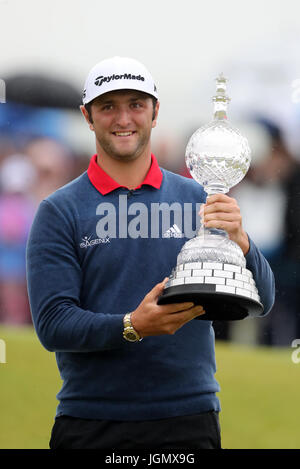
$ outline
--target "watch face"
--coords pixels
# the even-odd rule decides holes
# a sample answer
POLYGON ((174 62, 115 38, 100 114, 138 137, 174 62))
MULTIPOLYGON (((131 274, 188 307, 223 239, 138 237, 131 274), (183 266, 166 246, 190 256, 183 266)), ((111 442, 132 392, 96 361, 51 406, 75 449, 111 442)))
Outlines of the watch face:
POLYGON ((137 339, 136 334, 133 332, 126 332, 126 338, 130 341, 136 341, 137 339))
POLYGON ((137 342, 141 340, 142 340, 139 336, 139 335, 134 329, 132 326, 127 326, 126 328, 125 326, 123 333, 123 337, 128 341, 133 342, 137 342))

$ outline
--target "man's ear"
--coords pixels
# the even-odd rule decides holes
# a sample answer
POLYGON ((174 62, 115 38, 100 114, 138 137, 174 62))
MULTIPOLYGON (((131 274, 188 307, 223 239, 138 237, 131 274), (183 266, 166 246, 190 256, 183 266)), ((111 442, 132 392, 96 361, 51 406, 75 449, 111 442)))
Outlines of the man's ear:
POLYGON ((89 126, 90 130, 94 131, 94 128, 92 123, 90 122, 89 117, 88 111, 86 109, 84 105, 80 105, 80 110, 89 126))
POLYGON ((152 122, 152 128, 155 128, 157 123, 158 114, 160 105, 160 103, 158 100, 156 103, 154 114, 154 118, 152 122))

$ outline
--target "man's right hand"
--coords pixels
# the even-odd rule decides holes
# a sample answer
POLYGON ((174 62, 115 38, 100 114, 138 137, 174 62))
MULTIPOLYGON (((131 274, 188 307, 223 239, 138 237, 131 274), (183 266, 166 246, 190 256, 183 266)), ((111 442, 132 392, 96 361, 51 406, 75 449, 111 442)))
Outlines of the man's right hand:
POLYGON ((203 307, 199 305, 195 306, 192 302, 168 304, 166 305, 158 305, 157 301, 163 292, 165 285, 169 278, 165 278, 163 282, 157 284, 144 298, 137 308, 131 314, 131 324, 141 337, 152 336, 167 334, 173 334, 186 323, 200 315, 205 314, 203 307))

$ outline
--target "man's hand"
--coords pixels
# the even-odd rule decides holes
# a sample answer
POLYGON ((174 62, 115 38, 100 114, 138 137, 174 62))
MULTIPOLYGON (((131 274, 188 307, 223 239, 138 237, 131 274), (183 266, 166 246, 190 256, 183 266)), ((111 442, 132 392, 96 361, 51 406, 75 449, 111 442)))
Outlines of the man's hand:
POLYGON ((242 250, 244 255, 246 255, 250 247, 248 237, 242 226, 242 218, 239 207, 236 200, 224 194, 215 194, 207 198, 206 204, 203 204, 199 213, 204 221, 204 226, 207 228, 216 228, 225 230, 228 234, 230 239, 238 244, 242 250))
POLYGON ((164 287, 168 279, 167 277, 164 281, 156 285, 145 297, 136 309, 131 314, 131 324, 141 337, 152 336, 167 334, 173 334, 186 323, 196 317, 205 313, 202 306, 194 306, 192 302, 163 305, 157 305, 157 301, 159 297, 163 292, 164 287))

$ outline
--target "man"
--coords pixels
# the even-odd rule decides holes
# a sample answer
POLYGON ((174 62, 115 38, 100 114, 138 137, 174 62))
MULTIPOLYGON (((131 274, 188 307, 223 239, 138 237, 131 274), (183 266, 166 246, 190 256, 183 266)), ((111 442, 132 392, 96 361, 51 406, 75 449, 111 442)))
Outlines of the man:
MULTIPOLYGON (((183 216, 182 207, 189 211, 185 219, 196 219, 199 208, 197 204, 204 201, 204 191, 196 182, 159 168, 155 156, 151 154, 151 131, 156 126, 159 107, 157 90, 152 77, 143 65, 132 59, 116 57, 99 62, 87 76, 81 110, 96 139, 96 154, 92 158, 87 172, 53 194, 41 203, 31 230, 27 251, 29 296, 34 324, 41 343, 50 351, 55 351, 63 385, 58 395, 59 403, 50 444, 50 448, 112 448, 117 449, 136 448, 220 448, 218 384, 215 380, 214 334, 211 322, 194 318, 206 315, 202 307, 186 303, 161 306, 157 304, 169 274, 176 263, 176 257, 186 240, 185 236, 165 236, 173 222, 183 216)), ((240 245, 247 259, 247 267, 252 270, 266 313, 271 309, 274 298, 273 275, 266 261, 245 233, 236 201, 224 195, 210 197, 205 207, 204 218, 206 226, 226 229, 230 237, 240 245)))

